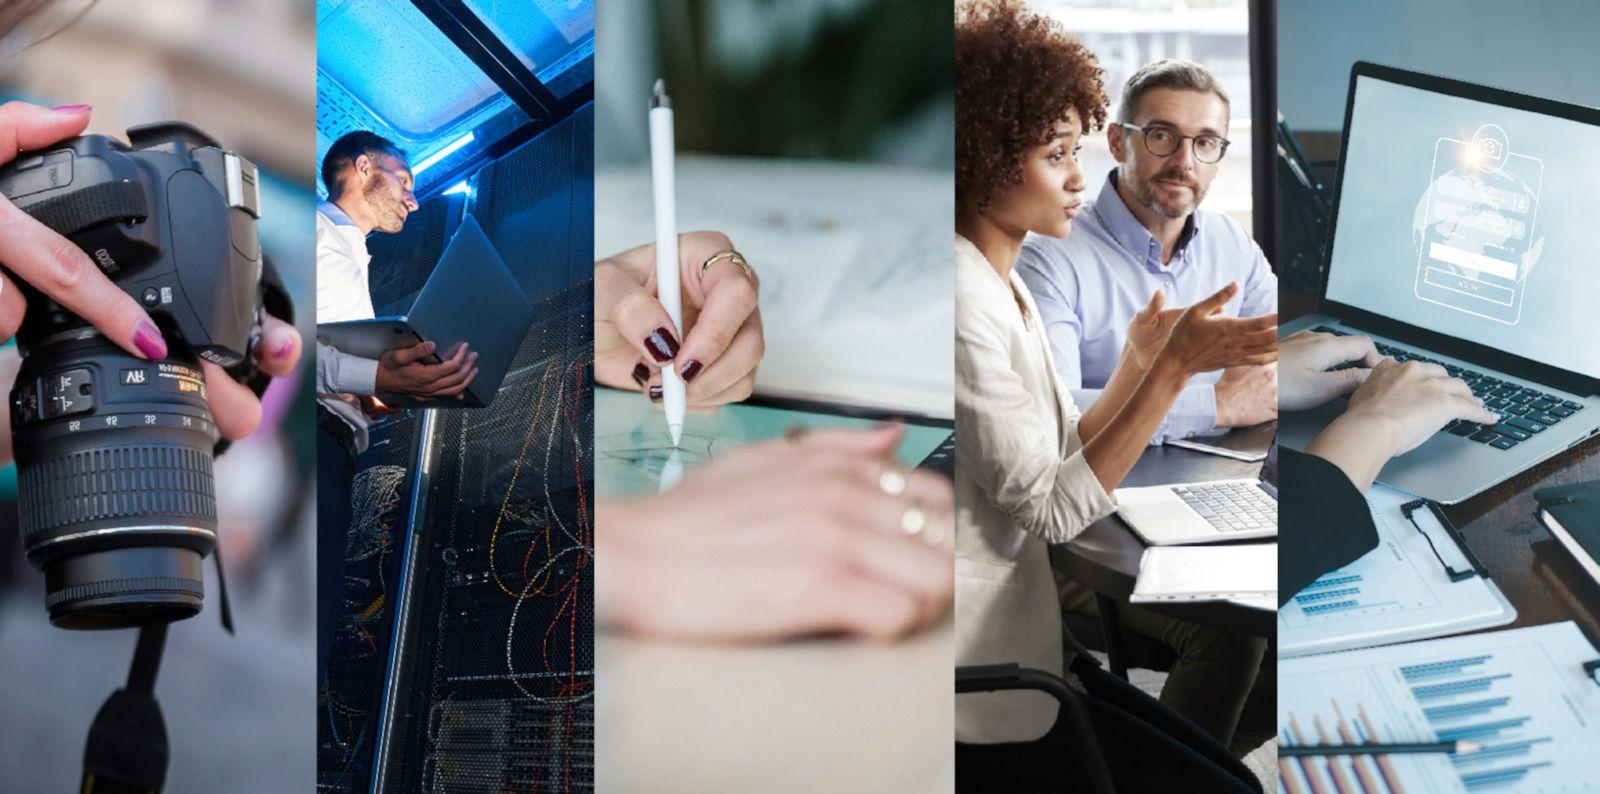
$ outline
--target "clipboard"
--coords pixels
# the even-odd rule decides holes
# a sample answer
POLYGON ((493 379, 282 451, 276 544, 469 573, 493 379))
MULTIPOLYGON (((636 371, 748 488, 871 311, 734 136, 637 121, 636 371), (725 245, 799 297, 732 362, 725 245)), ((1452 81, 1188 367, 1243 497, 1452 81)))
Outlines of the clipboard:
POLYGON ((1517 613, 1459 531, 1437 504, 1382 485, 1373 485, 1367 496, 1379 537, 1378 547, 1352 564, 1325 574, 1286 602, 1279 612, 1279 657, 1288 658, 1434 638, 1505 625, 1515 621, 1517 613))

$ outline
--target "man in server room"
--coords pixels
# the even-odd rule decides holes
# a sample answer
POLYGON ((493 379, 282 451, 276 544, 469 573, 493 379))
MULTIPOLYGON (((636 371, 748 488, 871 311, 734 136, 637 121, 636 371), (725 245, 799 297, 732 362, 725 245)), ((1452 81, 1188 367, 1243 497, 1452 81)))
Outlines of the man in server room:
MULTIPOLYGON (((383 409, 373 396, 379 392, 450 400, 461 394, 474 379, 476 355, 463 344, 435 365, 424 362, 435 350, 432 341, 393 350, 376 359, 363 358, 317 343, 318 454, 318 680, 325 675, 342 593, 346 541, 351 519, 350 496, 356 458, 368 445, 368 425, 383 409)), ((369 285, 367 237, 371 232, 400 233, 410 212, 417 210, 412 172, 403 152, 390 141, 369 131, 354 131, 341 136, 327 151, 320 170, 329 198, 319 204, 316 218, 317 318, 319 323, 372 319, 375 315, 369 285)))

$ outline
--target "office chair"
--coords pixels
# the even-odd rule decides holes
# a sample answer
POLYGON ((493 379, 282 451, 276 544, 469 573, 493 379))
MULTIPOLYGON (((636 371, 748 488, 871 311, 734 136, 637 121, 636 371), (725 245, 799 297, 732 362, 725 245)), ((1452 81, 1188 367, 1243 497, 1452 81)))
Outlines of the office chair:
MULTIPOLYGON (((1058 676, 1039 670, 1021 668, 1017 663, 960 667, 956 669, 956 694, 1030 689, 1044 692, 1054 697, 1060 705, 1058 725, 1050 731, 1055 735, 1064 727, 1078 753, 1076 761, 1084 770, 1093 794, 1114 794, 1115 790, 1094 729, 1080 695, 1058 676)), ((1014 791, 1022 788, 1038 791, 1070 791, 1061 758, 1055 754, 1030 752, 1032 746, 1045 744, 1041 741, 1010 743, 999 745, 974 745, 958 742, 956 746, 957 791, 1014 791)))
POLYGON ((1099 617, 1070 612, 1063 612, 1063 629, 1087 649, 1105 653, 1111 673, 1127 681, 1130 667, 1162 672, 1169 672, 1176 661, 1176 654, 1170 647, 1143 635, 1122 630, 1117 617, 1117 601, 1096 593, 1096 604, 1099 617))

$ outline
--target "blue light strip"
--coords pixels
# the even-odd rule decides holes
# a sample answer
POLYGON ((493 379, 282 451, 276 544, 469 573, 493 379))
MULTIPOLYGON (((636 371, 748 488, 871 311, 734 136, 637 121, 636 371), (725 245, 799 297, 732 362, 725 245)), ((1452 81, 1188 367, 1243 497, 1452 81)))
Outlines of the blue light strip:
POLYGON ((419 175, 424 171, 475 140, 473 133, 469 132, 462 136, 426 158, 412 169, 413 177, 419 175))
POLYGON ((443 191, 440 195, 453 195, 458 194, 471 196, 471 189, 468 181, 464 180, 443 191))

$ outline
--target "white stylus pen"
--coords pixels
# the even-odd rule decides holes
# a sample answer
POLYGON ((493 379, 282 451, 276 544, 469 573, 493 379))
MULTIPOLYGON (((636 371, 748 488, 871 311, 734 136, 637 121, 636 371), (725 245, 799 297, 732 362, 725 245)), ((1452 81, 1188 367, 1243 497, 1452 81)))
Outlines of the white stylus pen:
MULTIPOLYGON (((674 135, 673 112, 662 80, 657 79, 648 111, 656 237, 656 255, 658 298, 670 317, 680 342, 684 339, 681 303, 681 288, 675 212, 674 135)), ((680 443, 686 408, 686 386, 670 362, 663 367, 662 397, 670 434, 674 447, 680 443)))

